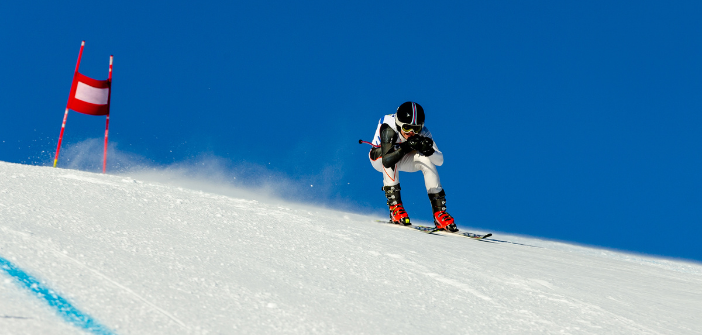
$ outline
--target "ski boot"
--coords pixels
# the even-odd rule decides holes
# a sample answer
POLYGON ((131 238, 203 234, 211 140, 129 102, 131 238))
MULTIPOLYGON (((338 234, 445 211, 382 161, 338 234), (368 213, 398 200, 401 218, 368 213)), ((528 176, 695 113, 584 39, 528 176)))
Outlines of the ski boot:
POLYGON ((400 193, 400 184, 393 186, 385 186, 382 188, 385 193, 387 200, 388 198, 387 204, 390 210, 390 221, 396 224, 407 225, 411 225, 409 217, 402 204, 400 193))
POLYGON ((432 194, 428 194, 432 207, 435 225, 438 230, 444 230, 457 233, 458 229, 454 222, 454 218, 446 212, 446 208, 445 206, 446 202, 444 189, 438 193, 432 194))

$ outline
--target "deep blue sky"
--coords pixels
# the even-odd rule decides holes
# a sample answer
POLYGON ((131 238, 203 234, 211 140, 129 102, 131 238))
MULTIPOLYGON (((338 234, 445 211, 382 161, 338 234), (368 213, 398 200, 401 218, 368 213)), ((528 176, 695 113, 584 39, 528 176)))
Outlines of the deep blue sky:
MULTIPOLYGON (((368 147, 357 144, 359 138, 371 140, 378 120, 405 101, 412 100, 424 105, 427 123, 446 159, 440 170, 450 212, 461 226, 559 239, 651 254, 702 260, 702 176, 702 3, 698 1, 531 1, 435 2, 401 1, 214 2, 170 1, 127 2, 77 1, 12 2, 0 3, 0 79, 0 96, 4 109, 0 123, 0 161, 51 165, 81 40, 87 40, 80 72, 97 79, 106 79, 109 54, 115 54, 110 140, 116 156, 132 158, 110 161, 109 171, 116 172, 136 162, 160 168, 175 163, 199 166, 217 161, 217 170, 248 183, 285 181, 287 196, 297 192, 301 198, 327 205, 386 214, 381 175, 371 168, 367 158, 368 147)), ((86 155, 100 161, 105 118, 69 113, 61 168, 86 155)), ((405 204, 414 221, 432 219, 420 174, 401 174, 405 204)), ((99 172, 99 164, 85 163, 77 167, 99 172)))

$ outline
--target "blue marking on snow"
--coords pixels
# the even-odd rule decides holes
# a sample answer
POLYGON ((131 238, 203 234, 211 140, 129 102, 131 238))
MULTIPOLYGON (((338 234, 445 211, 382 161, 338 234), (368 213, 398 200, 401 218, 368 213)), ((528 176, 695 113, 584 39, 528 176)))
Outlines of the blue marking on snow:
POLYGON ((114 334, 111 330, 99 323, 88 315, 82 312, 73 306, 65 299, 57 294, 56 292, 40 283, 37 279, 26 273, 4 258, 0 257, 0 269, 16 280, 20 286, 27 289, 32 292, 35 296, 49 304, 64 320, 73 325, 94 334, 105 335, 110 335, 114 334))

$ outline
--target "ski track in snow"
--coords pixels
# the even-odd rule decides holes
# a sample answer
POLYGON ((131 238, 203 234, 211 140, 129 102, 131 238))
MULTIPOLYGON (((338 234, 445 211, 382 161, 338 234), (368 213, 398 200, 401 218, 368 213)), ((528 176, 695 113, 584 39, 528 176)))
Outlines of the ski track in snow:
POLYGON ((57 257, 66 259, 78 265, 96 276, 101 278, 106 281, 119 288, 136 299, 151 307, 153 310, 166 316, 182 327, 186 330, 189 330, 185 324, 169 313, 150 302, 138 294, 126 287, 116 282, 97 270, 76 259, 71 257, 66 254, 47 245, 41 245, 35 241, 31 240, 27 234, 20 232, 13 231, 4 227, 0 227, 0 230, 4 233, 13 233, 25 237, 25 241, 34 242, 36 249, 41 249, 48 250, 54 253, 57 257))
MULTIPOLYGON (((702 265, 498 233, 484 242, 442 234, 428 234, 374 221, 378 218, 277 201, 259 201, 215 194, 128 177, 5 163, 0 162, 0 255, 51 288, 117 334, 271 334, 441 334, 452 333, 509 334, 563 333, 568 334, 702 334, 702 265)), ((52 308, 22 289, 12 278, 0 271, 0 334, 70 334, 82 331, 63 321, 52 308)))

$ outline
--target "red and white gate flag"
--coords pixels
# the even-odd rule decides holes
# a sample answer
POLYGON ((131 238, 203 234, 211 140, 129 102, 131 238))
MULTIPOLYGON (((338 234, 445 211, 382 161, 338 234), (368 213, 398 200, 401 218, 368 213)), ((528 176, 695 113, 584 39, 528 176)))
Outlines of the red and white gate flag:
POLYGON ((92 115, 109 115, 111 80, 96 80, 76 72, 73 81, 70 93, 67 107, 77 112, 92 115))

